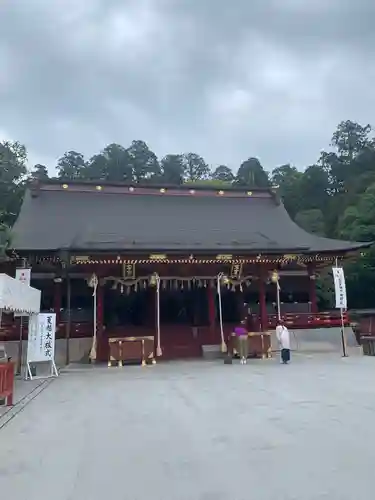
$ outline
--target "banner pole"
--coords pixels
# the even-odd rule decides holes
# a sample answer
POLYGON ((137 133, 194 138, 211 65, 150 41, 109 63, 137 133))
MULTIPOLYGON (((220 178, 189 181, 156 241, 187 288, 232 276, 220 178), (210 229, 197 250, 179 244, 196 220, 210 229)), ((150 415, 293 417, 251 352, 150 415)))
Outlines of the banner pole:
POLYGON ((223 273, 219 273, 217 277, 217 293, 218 295, 219 313, 220 333, 221 337, 221 352, 225 353, 226 351, 227 353, 227 345, 225 342, 223 324, 222 304, 221 289, 221 284, 220 282, 223 276, 223 273))
MULTIPOLYGON (((345 332, 343 309, 344 308, 340 307, 340 311, 341 325, 340 329, 341 331, 342 353, 342 357, 348 357, 347 350, 345 334, 345 332)), ((335 262, 335 267, 338 268, 338 260, 336 257, 335 262)))
POLYGON ((281 309, 280 294, 280 290, 279 279, 277 279, 276 284, 276 291, 277 305, 277 309, 278 319, 280 322, 281 318, 281 309))
POLYGON ((157 335, 157 339, 156 356, 158 357, 162 356, 161 340, 160 321, 160 279, 159 275, 157 275, 156 280, 156 319, 157 335))
POLYGON ((19 339, 18 351, 17 368, 16 373, 17 371, 17 375, 20 375, 22 370, 22 366, 23 346, 23 317, 21 314, 20 318, 20 322, 19 339))
POLYGON ((344 323, 343 310, 341 307, 340 311, 341 317, 341 334, 343 353, 343 357, 348 357, 347 352, 345 335, 344 330, 344 323))

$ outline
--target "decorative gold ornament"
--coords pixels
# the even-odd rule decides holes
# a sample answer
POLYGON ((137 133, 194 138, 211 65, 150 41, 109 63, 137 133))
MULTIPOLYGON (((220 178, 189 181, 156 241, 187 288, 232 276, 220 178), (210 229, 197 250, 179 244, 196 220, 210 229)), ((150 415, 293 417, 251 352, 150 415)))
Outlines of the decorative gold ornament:
POLYGON ((231 254, 219 254, 216 256, 216 260, 223 261, 228 261, 233 259, 233 255, 231 254))
POLYGON ((227 285, 231 283, 230 282, 229 278, 225 275, 224 274, 221 278, 221 281, 223 285, 227 285))
POLYGON ((152 254, 149 256, 149 260, 156 261, 162 261, 167 259, 167 255, 165 254, 152 254))
POLYGON ((130 263, 132 264, 122 264, 122 277, 125 279, 135 279, 136 275, 136 264, 134 263, 130 263))
POLYGON ((279 279, 278 271, 274 270, 271 275, 271 280, 273 283, 277 283, 279 279))
POLYGON ((157 285, 158 276, 157 273, 153 273, 150 277, 149 282, 150 286, 154 286, 153 287, 157 285))

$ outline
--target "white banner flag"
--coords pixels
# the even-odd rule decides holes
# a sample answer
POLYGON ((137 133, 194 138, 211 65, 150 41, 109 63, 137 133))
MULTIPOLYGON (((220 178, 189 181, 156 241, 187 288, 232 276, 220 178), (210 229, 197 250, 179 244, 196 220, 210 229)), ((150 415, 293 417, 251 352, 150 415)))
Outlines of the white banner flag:
POLYGON ((27 362, 29 363, 50 361, 54 361, 55 347, 56 317, 56 313, 38 313, 40 314, 30 315, 29 323, 27 357, 27 362))
POLYGON ((337 267, 332 267, 334 283, 335 290, 336 308, 341 309, 347 309, 347 302, 346 289, 345 278, 343 268, 337 267))

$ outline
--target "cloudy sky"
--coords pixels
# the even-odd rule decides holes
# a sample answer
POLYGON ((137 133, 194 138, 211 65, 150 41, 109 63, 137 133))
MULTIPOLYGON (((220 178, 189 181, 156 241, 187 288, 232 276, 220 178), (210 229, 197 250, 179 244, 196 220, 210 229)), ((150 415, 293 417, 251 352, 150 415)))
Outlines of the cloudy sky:
POLYGON ((338 122, 346 119, 375 124, 375 4, 373 0, 49 0, 1 0, 0 5, 0 111, 0 139, 19 140, 27 145, 32 162, 43 162, 52 169, 58 157, 66 150, 75 149, 89 157, 113 141, 127 146, 133 139, 144 139, 158 155, 191 151, 201 154, 211 164, 225 163, 236 169, 241 161, 250 156, 258 156, 266 169, 290 162, 301 168, 316 161, 321 149, 326 148, 338 122))

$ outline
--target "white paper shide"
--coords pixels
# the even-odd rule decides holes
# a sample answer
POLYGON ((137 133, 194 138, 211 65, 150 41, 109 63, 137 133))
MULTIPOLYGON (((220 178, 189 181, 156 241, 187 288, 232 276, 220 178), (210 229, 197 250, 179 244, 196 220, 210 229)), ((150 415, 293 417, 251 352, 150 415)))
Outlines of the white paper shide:
POLYGON ((343 268, 339 267, 332 267, 333 274, 334 286, 335 290, 336 308, 342 310, 347 308, 347 303, 346 286, 344 272, 343 268))

